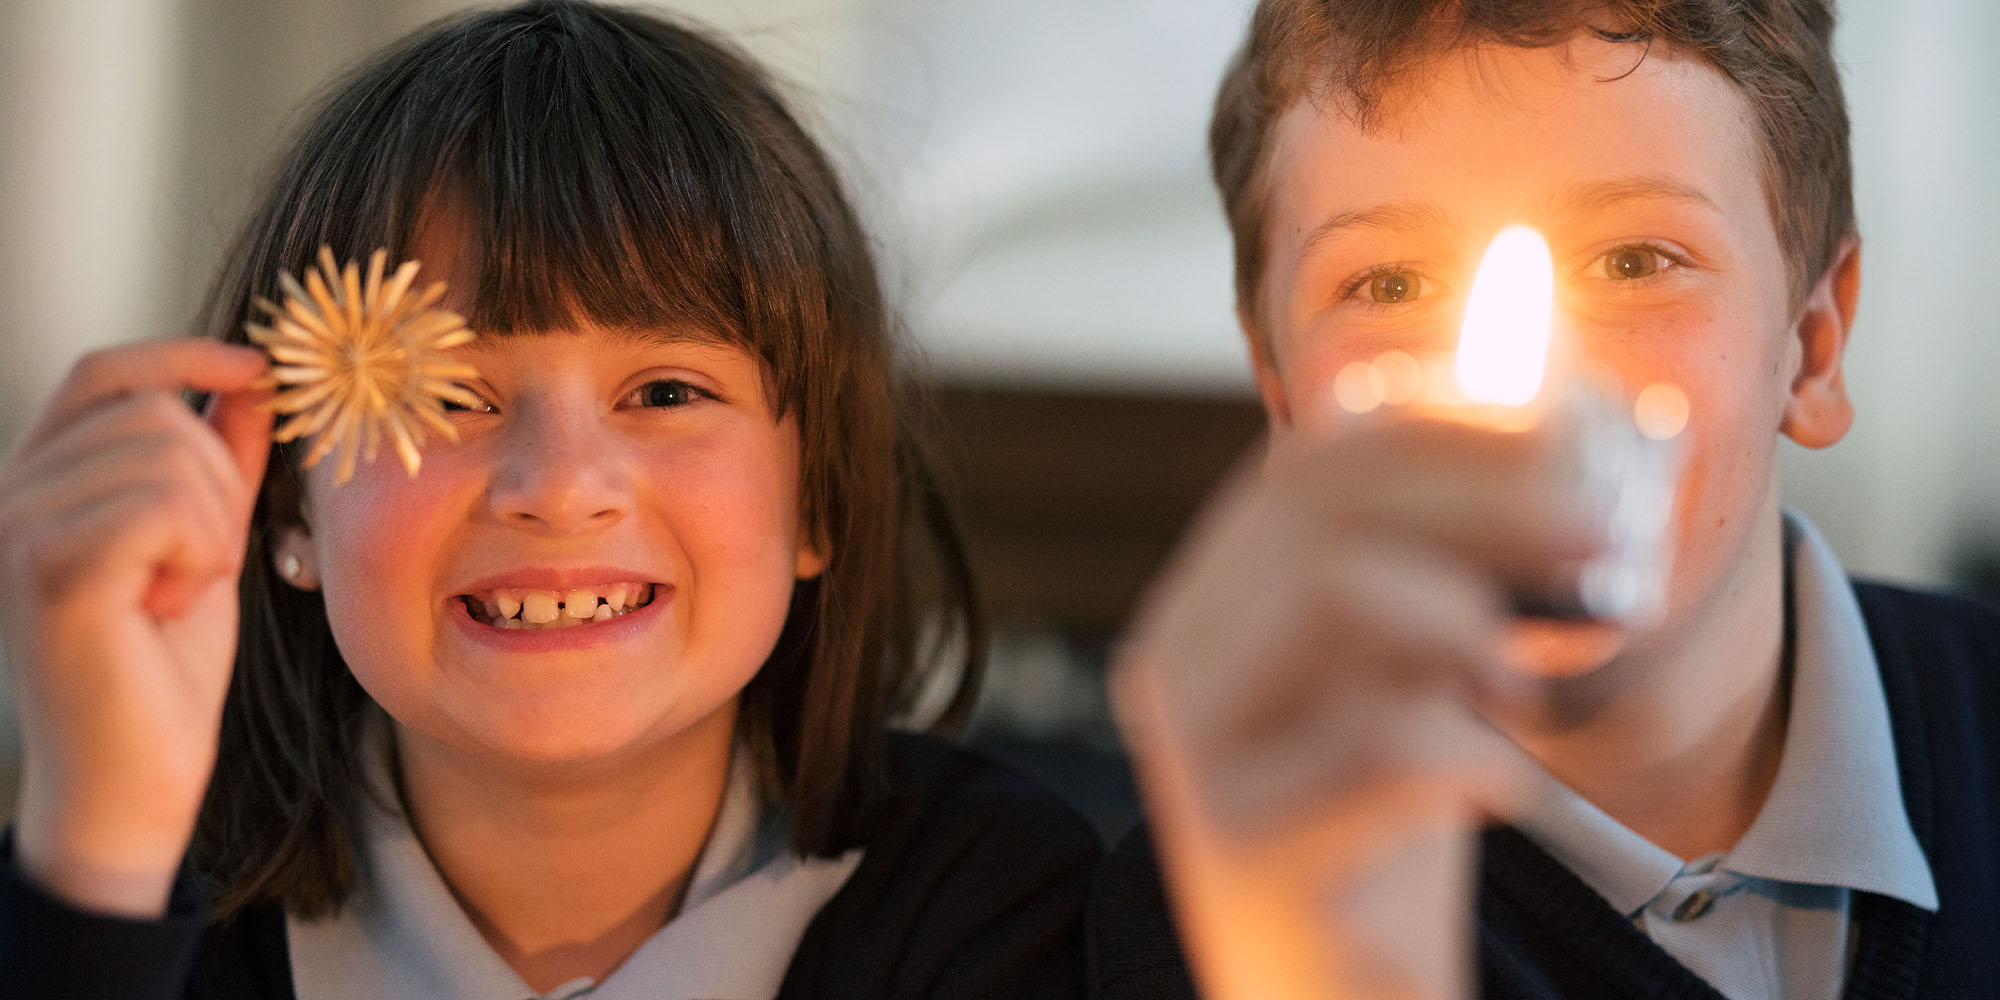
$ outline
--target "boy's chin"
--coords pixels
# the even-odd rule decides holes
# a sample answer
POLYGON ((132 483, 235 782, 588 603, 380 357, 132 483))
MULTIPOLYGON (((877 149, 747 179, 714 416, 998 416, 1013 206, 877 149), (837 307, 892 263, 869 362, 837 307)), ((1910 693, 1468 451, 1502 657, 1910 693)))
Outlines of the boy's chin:
POLYGON ((1624 626, 1610 623, 1533 618, 1519 619, 1509 630, 1507 637, 1509 659, 1525 673, 1536 678, 1557 679, 1578 677, 1595 671, 1613 659, 1625 645, 1629 633, 1624 626))

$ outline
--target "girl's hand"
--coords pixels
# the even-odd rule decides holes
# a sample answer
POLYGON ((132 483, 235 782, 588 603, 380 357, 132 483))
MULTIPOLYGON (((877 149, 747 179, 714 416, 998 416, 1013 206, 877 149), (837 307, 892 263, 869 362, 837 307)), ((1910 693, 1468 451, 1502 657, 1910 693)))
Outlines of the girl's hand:
POLYGON ((178 338, 104 350, 85 357, 0 464, 0 629, 13 672, 23 735, 24 767, 16 837, 18 864, 39 883, 77 906, 136 917, 162 914, 214 767, 224 696, 230 680, 238 626, 237 582, 246 550, 248 525, 268 454, 271 417, 254 409, 262 393, 250 389, 269 367, 261 351, 204 340, 178 338), (186 406, 179 394, 185 387, 216 393, 206 420, 186 406))
POLYGON ((1601 540, 1548 434, 1506 434, 1424 419, 1367 421, 1323 435, 1294 435, 1263 465, 1224 488, 1161 578, 1121 650, 1113 679, 1116 709, 1135 760, 1179 927, 1204 996, 1226 1000, 1274 997, 1462 997, 1470 994, 1475 829, 1518 808, 1530 764, 1475 709, 1527 697, 1532 689, 1504 655, 1510 593, 1560 593, 1601 540))

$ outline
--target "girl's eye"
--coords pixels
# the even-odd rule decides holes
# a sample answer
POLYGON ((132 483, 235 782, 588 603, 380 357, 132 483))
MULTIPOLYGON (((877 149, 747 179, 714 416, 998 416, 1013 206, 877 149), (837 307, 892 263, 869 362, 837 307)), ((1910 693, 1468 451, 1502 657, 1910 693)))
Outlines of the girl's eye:
POLYGON ((456 398, 444 395, 439 398, 445 412, 492 412, 493 407, 475 392, 463 385, 452 386, 460 395, 456 398))
POLYGON ((1673 261, 1656 248, 1640 245, 1616 248, 1602 257, 1605 277, 1615 280, 1632 280, 1646 278, 1665 268, 1672 266, 1673 261))
POLYGON ((684 406, 705 395, 703 391, 684 381, 673 379, 649 381, 640 386, 627 396, 625 402, 629 405, 644 407, 673 408, 684 406))

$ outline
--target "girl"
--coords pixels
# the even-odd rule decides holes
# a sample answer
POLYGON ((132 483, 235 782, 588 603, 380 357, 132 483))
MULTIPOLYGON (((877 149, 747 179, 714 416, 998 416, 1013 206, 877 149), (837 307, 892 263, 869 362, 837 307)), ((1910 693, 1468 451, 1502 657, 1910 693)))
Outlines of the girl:
POLYGON ((1057 997, 1077 992, 1078 900, 1098 845, 1080 819, 1015 778, 934 740, 887 731, 921 691, 944 688, 955 721, 972 697, 972 664, 934 680, 920 629, 976 634, 963 562, 911 438, 886 309, 864 237, 824 158, 744 57, 660 17, 572 2, 535 2, 424 30, 347 78, 311 121, 230 257, 209 312, 224 340, 144 343, 87 357, 0 468, 0 601, 26 746, 21 807, 0 871, 0 996, 243 997, 1057 997), (305 441, 273 448, 259 385, 270 365, 240 332, 282 272, 303 273, 322 244, 342 258, 418 259, 481 337, 457 351, 478 370, 414 478, 395 462, 366 463, 340 484, 330 462, 302 469, 305 441), (204 417, 178 402, 183 389, 211 395, 204 417))

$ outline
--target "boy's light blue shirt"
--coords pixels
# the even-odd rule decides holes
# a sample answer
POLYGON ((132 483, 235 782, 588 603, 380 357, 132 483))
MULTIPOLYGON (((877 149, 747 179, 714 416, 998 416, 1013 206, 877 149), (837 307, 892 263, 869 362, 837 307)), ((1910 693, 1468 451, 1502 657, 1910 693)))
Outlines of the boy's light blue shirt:
POLYGON ((1538 803, 1516 826, 1640 927, 1661 947, 1732 1000, 1832 1000, 1840 995, 1851 959, 1851 893, 1861 891, 1890 896, 1934 913, 1938 904, 1934 880, 1905 812, 1886 700, 1861 611, 1843 570, 1827 544, 1800 515, 1785 512, 1792 645, 1791 701, 1779 769, 1769 796, 1748 831, 1732 849, 1685 862, 1626 828, 1551 776, 1538 803))

